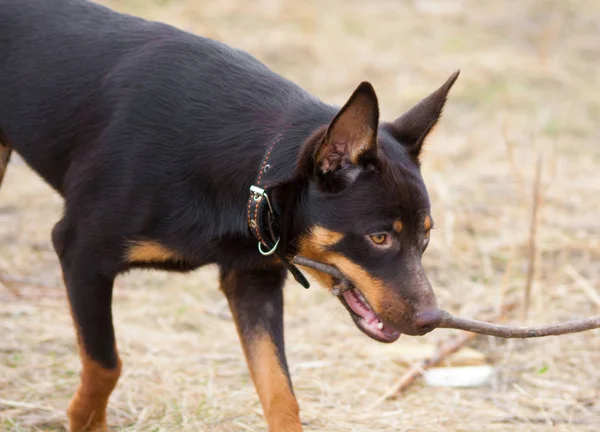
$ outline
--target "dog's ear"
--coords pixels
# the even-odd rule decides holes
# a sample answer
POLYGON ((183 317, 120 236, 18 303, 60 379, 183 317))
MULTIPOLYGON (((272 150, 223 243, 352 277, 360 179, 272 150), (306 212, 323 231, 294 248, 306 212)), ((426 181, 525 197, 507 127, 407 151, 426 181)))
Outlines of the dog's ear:
POLYGON ((459 75, 460 71, 456 71, 450 77, 441 87, 422 100, 392 123, 388 125, 391 133, 395 139, 405 146, 415 161, 418 161, 423 145, 425 139, 434 127, 440 118, 449 92, 459 75))
POLYGON ((320 174, 331 174, 344 169, 358 168, 363 157, 368 154, 375 154, 377 145, 377 131, 379 119, 378 101, 374 90, 371 84, 363 81, 357 88, 329 125, 322 141, 314 153, 315 166, 320 174))

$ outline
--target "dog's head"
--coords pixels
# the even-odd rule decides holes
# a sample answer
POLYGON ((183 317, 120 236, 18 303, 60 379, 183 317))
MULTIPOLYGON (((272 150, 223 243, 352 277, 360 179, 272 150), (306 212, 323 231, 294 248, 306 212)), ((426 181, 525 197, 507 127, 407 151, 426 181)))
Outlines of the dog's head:
MULTIPOLYGON (((360 85, 328 126, 309 141, 306 170, 310 173, 308 196, 304 203, 308 229, 299 241, 299 254, 337 267, 353 285, 353 289, 346 291, 339 297, 358 327, 370 337, 383 342, 394 342, 401 334, 422 335, 437 327, 441 319, 434 293, 422 267, 421 258, 428 244, 433 224, 428 194, 420 172, 419 158, 425 139, 439 119, 448 93, 458 76, 458 71, 442 86, 393 122, 379 124, 378 102, 372 86, 366 82, 360 85)), ((316 272, 310 272, 326 287, 331 289, 339 282, 330 276, 316 272)))

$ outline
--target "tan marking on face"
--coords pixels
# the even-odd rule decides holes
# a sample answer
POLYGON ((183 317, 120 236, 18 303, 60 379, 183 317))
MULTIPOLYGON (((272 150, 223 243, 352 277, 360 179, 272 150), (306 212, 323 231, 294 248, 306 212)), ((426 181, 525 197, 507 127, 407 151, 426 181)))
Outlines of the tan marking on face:
POLYGON ((424 220, 424 228, 426 232, 430 230, 432 225, 432 222, 430 216, 426 216, 424 220))
POLYGON ((120 376, 122 364, 116 348, 117 356, 117 366, 112 369, 107 369, 92 359, 86 352, 78 326, 75 320, 75 326, 77 330, 77 337, 82 367, 81 377, 79 386, 75 394, 70 401, 67 412, 69 420, 69 431, 90 431, 107 430, 106 417, 106 409, 109 397, 115 387, 120 376))
POLYGON ((401 220, 395 220, 393 224, 393 229, 398 233, 400 233, 401 232, 403 228, 403 224, 402 224, 401 220))
POLYGON ((182 259, 181 255, 176 252, 171 250, 157 242, 153 241, 137 241, 130 246, 126 253, 126 261, 130 263, 138 262, 147 263, 157 263, 169 261, 177 261, 182 259))
POLYGON ((348 277, 359 290, 379 317, 387 321, 399 325, 403 325, 410 308, 406 302, 380 279, 373 276, 360 266, 341 254, 335 253, 330 253, 323 257, 324 262, 333 265, 339 269, 342 273, 348 277))
POLYGON ((379 311, 386 300, 386 288, 384 282, 368 273, 366 270, 343 255, 338 253, 328 253, 323 257, 325 262, 338 268, 343 274, 349 278, 362 293, 375 310, 379 311))
MULTIPOLYGON (((327 248, 339 242, 344 236, 342 233, 326 229, 320 226, 314 226, 308 234, 304 235, 300 240, 299 245, 299 254, 306 257, 314 260, 323 261, 322 256, 327 253, 327 248)), ((333 277, 324 273, 315 270, 310 268, 304 268, 310 274, 325 288, 330 289, 333 287, 333 277)))
POLYGON ((330 230, 320 226, 315 226, 311 231, 311 241, 315 246, 317 248, 321 250, 325 250, 325 248, 332 246, 339 242, 344 236, 342 233, 330 230))
MULTIPOLYGON (((387 287, 383 280, 373 276, 363 268, 340 253, 328 251, 319 241, 328 239, 333 241, 329 244, 335 244, 342 238, 343 234, 327 230, 321 227, 317 227, 300 240, 299 254, 311 259, 332 265, 336 267, 353 282, 374 309, 379 316, 392 322, 396 321, 399 316, 403 316, 408 309, 407 305, 387 287)), ((319 282, 325 288, 331 290, 334 283, 333 278, 326 274, 307 268, 305 270, 319 282)))
MULTIPOLYGON (((302 238, 300 242, 299 254, 311 259, 317 260, 336 267, 354 283, 376 310, 379 310, 385 301, 386 293, 385 285, 383 281, 370 275, 366 270, 340 253, 327 251, 327 247, 335 244, 343 238, 343 234, 338 232, 332 231, 319 226, 315 226, 308 235, 302 238)), ((329 275, 307 268, 306 270, 326 288, 333 289, 333 278, 329 275)))

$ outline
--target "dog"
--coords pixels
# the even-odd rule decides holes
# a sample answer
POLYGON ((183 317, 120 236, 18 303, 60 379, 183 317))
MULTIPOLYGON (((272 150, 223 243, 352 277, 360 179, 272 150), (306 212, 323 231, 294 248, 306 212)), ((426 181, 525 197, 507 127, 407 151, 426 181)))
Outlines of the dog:
POLYGON ((371 84, 362 81, 341 108, 327 104, 276 73, 250 55, 213 40, 187 33, 168 25, 122 14, 86 0, 0 0, 0 182, 13 150, 65 200, 63 215, 52 230, 52 242, 60 261, 82 361, 81 381, 67 409, 70 431, 106 430, 106 405, 122 371, 110 313, 114 277, 136 267, 186 272, 211 263, 219 265, 220 288, 228 300, 247 362, 270 431, 302 431, 302 425, 284 351, 282 287, 289 271, 303 286, 309 284, 291 258, 298 255, 337 267, 351 284, 343 291, 333 289, 341 282, 328 274, 305 268, 322 286, 336 294, 358 328, 371 338, 390 344, 402 334, 422 335, 434 329, 442 318, 421 262, 433 225, 430 202, 420 169, 420 157, 425 140, 438 121, 458 70, 440 87, 392 122, 380 122, 377 96, 371 84))

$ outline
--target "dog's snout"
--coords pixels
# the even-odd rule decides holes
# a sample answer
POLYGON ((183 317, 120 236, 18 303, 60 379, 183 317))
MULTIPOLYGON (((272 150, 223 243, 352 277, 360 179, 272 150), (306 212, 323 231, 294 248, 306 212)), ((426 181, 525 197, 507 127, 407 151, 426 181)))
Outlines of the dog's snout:
POLYGON ((415 317, 415 324, 417 332, 421 335, 423 335, 433 330, 438 327, 441 322, 442 318, 442 314, 441 310, 437 309, 431 309, 418 313, 415 317))

